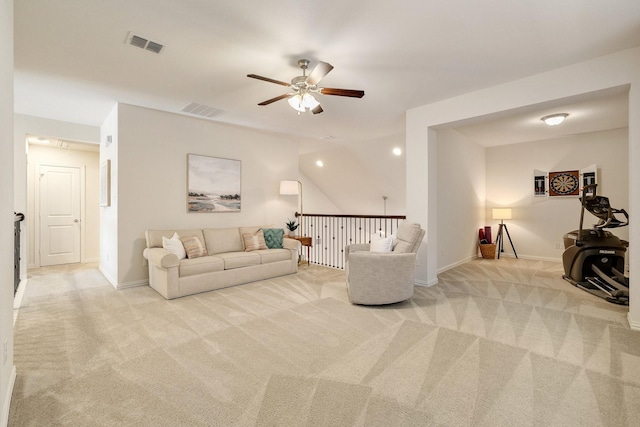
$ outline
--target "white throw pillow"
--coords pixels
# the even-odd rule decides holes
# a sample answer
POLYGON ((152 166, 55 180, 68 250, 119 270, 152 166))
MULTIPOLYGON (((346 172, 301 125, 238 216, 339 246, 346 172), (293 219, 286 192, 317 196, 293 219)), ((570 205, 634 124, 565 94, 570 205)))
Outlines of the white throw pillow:
POLYGON ((184 259, 187 257, 186 252, 184 246, 177 233, 175 233, 170 239, 163 236, 162 238, 163 244, 163 248, 170 252, 174 254, 180 259, 184 259))
POLYGON ((379 237, 377 234, 371 235, 370 252, 380 252, 384 253, 391 252, 393 243, 392 235, 386 238, 379 237))

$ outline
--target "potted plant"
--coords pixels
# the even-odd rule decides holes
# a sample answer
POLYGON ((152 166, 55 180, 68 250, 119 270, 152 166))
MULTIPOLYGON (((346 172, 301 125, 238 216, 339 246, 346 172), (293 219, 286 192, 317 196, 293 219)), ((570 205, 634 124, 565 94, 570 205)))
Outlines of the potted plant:
POLYGON ((286 222, 286 226, 289 231, 288 235, 293 235, 295 234, 295 230, 297 229, 299 225, 297 224, 295 220, 290 220, 290 219, 286 222))

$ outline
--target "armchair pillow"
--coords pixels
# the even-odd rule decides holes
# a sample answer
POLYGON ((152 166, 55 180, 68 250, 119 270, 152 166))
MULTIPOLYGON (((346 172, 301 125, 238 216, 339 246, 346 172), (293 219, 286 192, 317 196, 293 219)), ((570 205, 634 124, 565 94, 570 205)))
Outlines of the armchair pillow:
POLYGON ((371 240, 369 248, 370 252, 374 252, 387 253, 392 251, 393 238, 390 236, 386 238, 383 238, 376 234, 371 235, 371 240))

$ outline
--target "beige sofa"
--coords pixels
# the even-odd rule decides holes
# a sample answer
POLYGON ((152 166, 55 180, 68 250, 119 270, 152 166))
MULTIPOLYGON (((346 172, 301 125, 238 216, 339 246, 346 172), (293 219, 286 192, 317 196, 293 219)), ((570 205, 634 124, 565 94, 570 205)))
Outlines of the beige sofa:
POLYGON ((283 239, 283 249, 263 249, 245 252, 243 233, 255 234, 262 227, 236 227, 234 228, 217 228, 182 230, 149 230, 145 232, 147 246, 143 254, 148 261, 150 286, 167 299, 171 299, 227 287, 294 273, 298 272, 298 254, 300 242, 293 239, 283 239), (171 238, 176 233, 181 238, 196 236, 205 247, 206 255, 191 259, 187 258, 183 259, 163 248, 163 237, 171 238))

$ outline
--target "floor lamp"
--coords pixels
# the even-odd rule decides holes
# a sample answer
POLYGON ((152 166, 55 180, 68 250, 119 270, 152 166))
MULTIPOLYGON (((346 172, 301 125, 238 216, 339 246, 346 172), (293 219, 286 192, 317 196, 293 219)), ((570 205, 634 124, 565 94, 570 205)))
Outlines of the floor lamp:
POLYGON ((299 195, 300 205, 300 227, 299 225, 300 233, 300 237, 304 236, 303 235, 303 212, 302 189, 302 183, 299 181, 289 180, 285 180, 280 182, 280 188, 279 195, 299 195))
POLYGON ((503 248, 504 244, 504 232, 506 232, 508 238, 514 253, 515 257, 518 258, 517 254, 509 233, 507 226, 503 221, 512 219, 512 208, 492 208, 492 218, 500 220, 499 228, 498 233, 496 238, 496 242, 498 253, 498 260, 500 257, 500 253, 505 251, 503 248))

